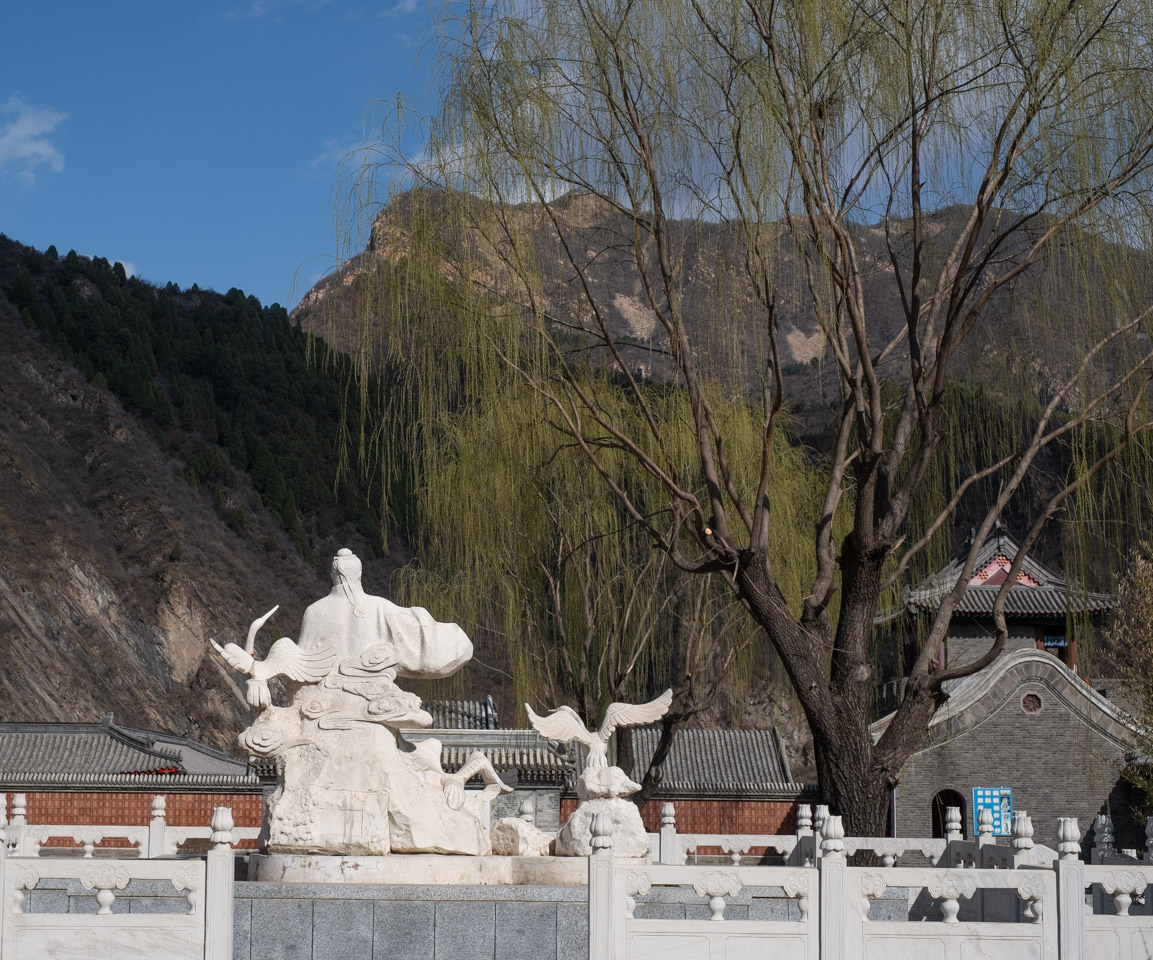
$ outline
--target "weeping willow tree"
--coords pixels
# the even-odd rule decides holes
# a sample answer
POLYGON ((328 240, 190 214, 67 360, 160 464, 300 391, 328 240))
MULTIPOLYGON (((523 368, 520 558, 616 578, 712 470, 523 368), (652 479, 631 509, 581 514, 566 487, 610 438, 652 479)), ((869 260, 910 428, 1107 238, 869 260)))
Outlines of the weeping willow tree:
MULTIPOLYGON (((773 648, 810 724, 822 793, 853 834, 882 832, 891 788, 946 695, 945 684, 988 666, 1005 647, 1007 593, 1046 523, 1080 495, 1098 495, 1149 423, 1149 239, 1153 137, 1153 8, 1145 1, 763 0, 545 0, 465 4, 439 33, 443 88, 417 157, 395 153, 365 174, 408 192, 375 227, 374 248, 386 260, 426 261, 425 283, 405 281, 382 339, 375 313, 363 322, 363 355, 407 341, 403 315, 421 316, 425 400, 456 417, 460 432, 420 430, 421 483, 442 484, 446 445, 510 443, 519 460, 582 462, 598 483, 537 485, 507 517, 488 510, 483 524, 547 522, 555 551, 583 563, 569 545, 627 527, 614 562, 633 561, 642 536, 662 559, 638 568, 643 592, 700 579, 705 606, 726 599, 773 648), (957 583, 922 628, 903 700, 875 741, 870 732, 877 608, 932 557, 948 549, 957 511, 968 510, 975 528, 957 583), (994 605, 995 642, 973 661, 938 668, 938 653, 985 537, 1031 485, 1037 493, 1020 550, 994 605), (785 427, 793 375, 806 362, 820 370, 821 396, 802 400, 829 420, 831 440, 818 472, 799 469, 785 427), (983 378, 988 392, 1027 415, 987 424, 979 407, 951 402, 950 378, 959 373, 983 378), (489 436, 502 383, 517 438, 489 436), (1071 465, 1040 487, 1029 478, 1054 461, 1071 465)), ((496 596, 492 579, 463 560, 457 590, 477 583, 511 635, 522 628, 523 594, 496 596)), ((568 596, 547 606, 530 630, 559 629, 568 596)), ((595 633, 605 622, 595 604, 583 619, 595 633)), ((552 552, 516 561, 548 568, 552 552)))
MULTIPOLYGON (((489 294, 463 293, 469 278, 493 269, 485 239, 446 221, 458 200, 438 191, 412 191, 397 198, 375 229, 372 247, 381 260, 348 276, 358 314, 351 325, 342 306, 310 324, 354 356, 361 395, 351 409, 345 455, 354 454, 360 469, 380 469, 379 489, 390 491, 386 523, 412 545, 418 561, 399 572, 394 585, 401 598, 451 612, 486 650, 501 644, 519 697, 541 708, 570 703, 594 726, 610 701, 647 699, 672 686, 675 696, 634 800, 642 806, 656 790, 676 730, 749 682, 753 673, 780 671, 760 642, 761 632, 723 582, 682 571, 596 474, 579 448, 563 440, 549 414, 549 405, 523 373, 524 367, 554 362, 524 332, 521 310, 491 285, 489 294)), ((581 384, 618 423, 639 431, 655 409, 666 422, 691 420, 691 406, 683 390, 663 380, 634 384, 563 329, 572 347, 570 367, 580 366, 581 384)), ((807 530, 820 514, 823 466, 800 448, 786 443, 774 451, 774 489, 781 497, 783 521, 769 547, 781 562, 803 548, 807 530)), ((740 393, 715 397, 715 408, 743 465, 733 480, 752 493, 762 440, 759 408, 740 393)), ((668 511, 664 487, 624 450, 603 452, 630 502, 656 518, 668 511)), ((689 436, 673 437, 664 452, 687 475, 695 470, 696 447, 689 436)), ((800 562, 781 583, 799 613, 808 572, 800 562)), ((618 763, 633 768, 632 740, 624 736, 616 745, 618 763)))

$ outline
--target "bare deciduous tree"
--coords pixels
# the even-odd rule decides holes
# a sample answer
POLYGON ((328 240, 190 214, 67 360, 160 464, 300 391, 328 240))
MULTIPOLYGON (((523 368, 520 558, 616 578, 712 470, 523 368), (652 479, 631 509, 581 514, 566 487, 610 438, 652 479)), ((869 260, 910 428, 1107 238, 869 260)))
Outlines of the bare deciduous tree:
POLYGON ((476 4, 443 29, 444 89, 420 157, 388 172, 399 184, 440 190, 441 232, 466 238, 450 271, 460 295, 510 323, 487 341, 547 405, 553 447, 570 446, 583 456, 624 513, 683 572, 721 581, 773 644, 810 723, 822 792, 853 834, 882 831, 891 787, 945 696, 944 684, 987 667, 1005 646, 1005 600, 1029 548, 1067 499, 1096 481, 1149 420, 1149 287, 1137 264, 1149 236, 1153 122, 1153 8, 1144 0, 1072 3, 1025 0, 795 0, 546 0, 539 4, 476 4), (878 603, 949 531, 959 507, 976 496, 979 522, 960 575, 922 636, 902 702, 875 744, 869 732, 876 679, 871 650, 878 603), (938 653, 983 541, 1043 453, 1055 444, 1076 452, 1075 465, 1040 505, 995 604, 996 642, 974 661, 937 669, 938 653), (805 556, 774 553, 782 512, 774 487, 776 454, 787 443, 787 368, 811 356, 823 366, 831 441, 805 556), (991 437, 959 462, 947 453, 974 425, 947 414, 951 376, 1001 363, 991 389, 1032 402, 1031 423, 1019 435, 991 437), (1052 304, 1035 276, 1042 268, 1067 274, 1077 297, 1052 304), (758 408, 755 444, 734 441, 732 410, 758 408), (797 598, 781 587, 797 568, 807 579, 797 598), (1008 329, 1034 341, 1015 352, 1000 339, 1008 329), (670 404, 654 381, 687 399, 670 404))

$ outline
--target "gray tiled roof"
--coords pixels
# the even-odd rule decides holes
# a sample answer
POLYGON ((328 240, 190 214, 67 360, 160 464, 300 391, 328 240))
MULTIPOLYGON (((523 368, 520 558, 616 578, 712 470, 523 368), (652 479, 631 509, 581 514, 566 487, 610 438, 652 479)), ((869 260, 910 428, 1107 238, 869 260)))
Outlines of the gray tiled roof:
MULTIPOLYGON (((1077 612, 1094 614, 1108 612, 1113 604, 1112 598, 1098 593, 1077 594, 1068 592, 1065 584, 1042 586, 1013 586, 1006 599, 1005 611, 1007 616, 1047 616, 1064 618, 1070 605, 1077 612)), ((972 615, 991 615, 999 586, 976 585, 968 588, 955 610, 955 614, 972 615)))
POLYGON ((461 700, 425 701, 424 706, 433 717, 433 727, 440 729, 477 729, 481 730, 496 729, 499 725, 496 707, 490 695, 482 701, 461 700))
POLYGON ((108 715, 99 723, 0 723, 0 783, 65 781, 80 778, 118 778, 165 776, 171 778, 206 777, 246 778, 248 773, 246 764, 222 753, 173 735, 157 734, 118 725, 108 715))
MULTIPOLYGON (((1072 587, 1059 575, 1027 556, 1022 565, 1022 573, 1036 582, 1037 586, 1015 585, 1010 588, 1006 601, 1005 615, 1025 617, 1065 617, 1067 611, 1092 614, 1106 613, 1113 607, 1114 599, 1108 595, 1089 592, 1072 587)), ((951 560, 944 568, 906 592, 906 607, 911 611, 935 611, 946 594, 953 590, 964 564, 964 554, 951 560)), ((987 616, 991 614, 1000 585, 969 585, 955 611, 956 615, 987 616)), ((1001 556, 1013 559, 1020 548, 1013 538, 999 531, 982 545, 975 567, 979 571, 1001 556)))
MULTIPOLYGON (((806 787, 794 782, 776 730, 682 729, 676 732, 670 752, 663 769, 663 776, 657 796, 694 795, 752 797, 794 797, 806 787)), ((635 760, 632 776, 639 783, 659 742, 660 728, 648 727, 632 730, 635 760)))

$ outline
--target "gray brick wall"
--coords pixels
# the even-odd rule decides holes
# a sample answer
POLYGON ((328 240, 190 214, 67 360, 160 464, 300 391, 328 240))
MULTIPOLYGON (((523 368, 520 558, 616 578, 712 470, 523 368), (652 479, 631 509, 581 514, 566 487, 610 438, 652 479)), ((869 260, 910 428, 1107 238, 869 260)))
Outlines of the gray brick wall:
MULTIPOLYGON (((1114 818, 1118 847, 1144 847, 1143 813, 1139 795, 1118 777, 1124 749, 1117 741, 1117 725, 1078 697, 1068 701, 1043 679, 1005 676, 984 699, 993 707, 986 717, 913 755, 904 767, 896 793, 896 829, 899 836, 929 836, 932 828, 932 799, 939 790, 956 790, 965 800, 964 835, 972 836, 972 791, 974 787, 1012 787, 1014 810, 1027 810, 1035 827, 1034 842, 1055 846, 1058 817, 1077 816, 1082 832, 1088 833, 1095 815, 1108 807, 1114 818), (1029 692, 1041 698, 1042 710, 1028 714, 1020 703, 1029 692)), ((948 702, 940 710, 948 713, 948 702)))
MULTIPOLYGON (((946 649, 947 661, 950 666, 971 662, 989 649, 994 639, 991 626, 986 626, 954 623, 950 625, 946 649)), ((1009 635, 1006 643, 1005 652, 1021 649, 1034 649, 1036 645, 1036 627, 1032 624, 1020 624, 1008 623, 1009 635)))

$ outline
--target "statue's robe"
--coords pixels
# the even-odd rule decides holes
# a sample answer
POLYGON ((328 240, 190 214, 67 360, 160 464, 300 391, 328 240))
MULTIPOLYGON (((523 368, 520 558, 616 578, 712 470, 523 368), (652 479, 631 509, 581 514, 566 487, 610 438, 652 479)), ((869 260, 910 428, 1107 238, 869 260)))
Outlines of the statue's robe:
POLYGON ((416 679, 437 679, 452 675, 472 657, 473 647, 468 637, 457 624, 438 622, 422 607, 403 608, 386 599, 357 591, 355 607, 343 585, 337 584, 330 594, 307 607, 302 621, 298 643, 303 650, 318 649, 333 643, 342 658, 359 657, 369 648, 382 643, 391 645, 396 658, 398 676, 416 679))

